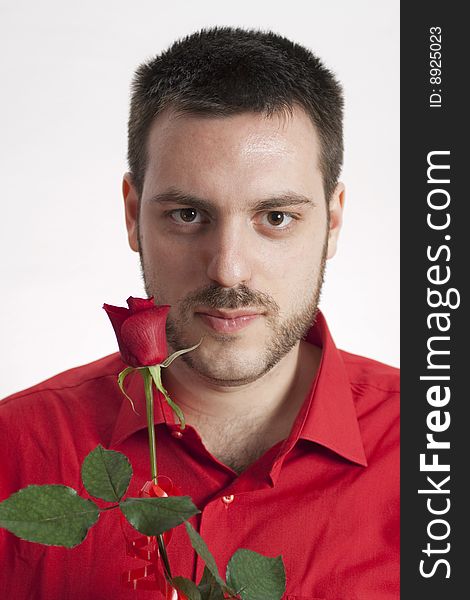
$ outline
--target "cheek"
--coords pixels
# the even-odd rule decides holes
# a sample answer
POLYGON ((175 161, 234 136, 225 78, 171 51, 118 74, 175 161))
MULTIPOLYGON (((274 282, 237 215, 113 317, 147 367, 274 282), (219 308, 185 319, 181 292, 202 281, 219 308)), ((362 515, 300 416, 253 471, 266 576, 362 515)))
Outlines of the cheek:
POLYGON ((140 241, 147 267, 153 271, 162 272, 170 271, 175 268, 178 264, 184 262, 180 249, 175 247, 174 241, 170 240, 156 217, 149 211, 141 216, 140 230, 140 241))
POLYGON ((151 271, 158 280, 158 284, 173 285, 178 282, 181 288, 186 287, 195 277, 198 271, 197 266, 199 261, 195 260, 194 253, 189 255, 170 245, 160 245, 155 243, 153 244, 147 244, 144 248, 145 265, 147 269, 151 271))
POLYGON ((263 262, 263 280, 258 278, 258 288, 262 291, 268 293, 279 305, 282 313, 287 314, 296 310, 311 298, 313 291, 316 287, 321 263, 322 246, 311 242, 289 247, 287 244, 274 253, 272 250, 263 262))
POLYGON ((205 281, 201 281, 200 262, 195 255, 194 250, 189 252, 173 243, 164 242, 163 236, 147 235, 143 232, 141 239, 144 261, 144 268, 146 279, 160 303, 173 305, 190 292, 201 286, 205 281))
POLYGON ((314 276, 319 270, 322 258, 324 241, 318 236, 310 235, 305 237, 302 242, 290 243, 288 242, 284 245, 279 245, 275 252, 268 253, 263 262, 265 267, 266 272, 272 273, 272 276, 282 281, 284 287, 290 282, 295 282, 300 283, 314 276))

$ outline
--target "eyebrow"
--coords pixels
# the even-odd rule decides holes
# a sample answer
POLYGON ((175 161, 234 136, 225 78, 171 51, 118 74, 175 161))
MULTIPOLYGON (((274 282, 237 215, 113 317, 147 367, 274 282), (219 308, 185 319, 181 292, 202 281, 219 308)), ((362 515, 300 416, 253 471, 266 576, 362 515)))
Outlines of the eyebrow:
MULTIPOLYGON (((148 200, 151 204, 156 203, 162 204, 169 203, 174 203, 186 205, 204 211, 210 211, 217 207, 211 200, 199 197, 195 195, 182 192, 176 188, 171 188, 166 191, 155 195, 148 200)), ((292 191, 288 191, 268 198, 257 201, 252 207, 254 211, 276 209, 288 206, 296 206, 307 205, 315 207, 316 203, 310 198, 292 191)))

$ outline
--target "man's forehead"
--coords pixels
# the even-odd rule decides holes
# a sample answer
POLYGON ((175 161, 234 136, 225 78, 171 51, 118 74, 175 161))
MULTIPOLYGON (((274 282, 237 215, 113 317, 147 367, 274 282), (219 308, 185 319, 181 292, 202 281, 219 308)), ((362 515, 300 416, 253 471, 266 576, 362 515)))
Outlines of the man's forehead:
POLYGON ((147 146, 147 164, 143 194, 146 201, 153 197, 175 189, 185 195, 191 194, 201 200, 215 199, 218 203, 222 197, 232 206, 251 206, 289 193, 303 196, 318 202, 323 190, 321 172, 319 166, 318 140, 313 126, 304 110, 286 116, 276 115, 269 117, 253 112, 221 117, 169 113, 158 116, 152 127, 147 146))
POLYGON ((293 147, 301 145, 315 146, 315 150, 319 150, 319 140, 316 128, 308 114, 300 106, 294 105, 291 109, 279 110, 270 115, 260 112, 247 111, 224 115, 204 114, 169 107, 162 111, 154 120, 150 128, 149 141, 152 146, 159 140, 184 138, 199 142, 211 143, 215 138, 220 143, 229 141, 233 143, 237 140, 243 144, 243 151, 248 154, 259 155, 270 153, 291 152, 293 147))

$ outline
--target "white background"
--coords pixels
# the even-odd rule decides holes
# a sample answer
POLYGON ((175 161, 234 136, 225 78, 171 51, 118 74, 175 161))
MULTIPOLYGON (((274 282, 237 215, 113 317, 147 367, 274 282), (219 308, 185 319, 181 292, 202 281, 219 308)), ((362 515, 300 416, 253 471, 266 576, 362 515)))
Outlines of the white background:
POLYGON ((276 2, 272 0, 225 2, 213 0, 160 1, 84 0, 80 2, 5 0, 0 2, 0 66, 1 264, 0 357, 1 363, 0 398, 68 368, 94 360, 117 349, 114 333, 101 305, 105 302, 122 306, 129 295, 144 296, 138 258, 127 246, 121 190, 121 175, 126 169, 126 127, 130 82, 135 67, 171 44, 176 39, 206 25, 233 25, 271 29, 311 48, 343 82, 346 97, 345 162, 342 178, 347 187, 345 221, 338 254, 329 264, 321 304, 338 347, 399 366, 399 1, 348 0, 276 2))

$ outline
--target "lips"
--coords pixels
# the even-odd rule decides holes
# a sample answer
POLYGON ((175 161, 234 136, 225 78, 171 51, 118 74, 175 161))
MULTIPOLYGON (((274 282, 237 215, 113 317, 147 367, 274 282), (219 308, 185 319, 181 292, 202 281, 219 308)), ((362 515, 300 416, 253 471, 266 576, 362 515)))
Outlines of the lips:
POLYGON ((226 310, 228 311, 209 309, 201 309, 196 311, 196 315, 203 321, 203 323, 213 330, 219 333, 231 333, 240 331, 250 325, 261 317, 262 313, 256 312, 256 310, 250 309, 226 310))

